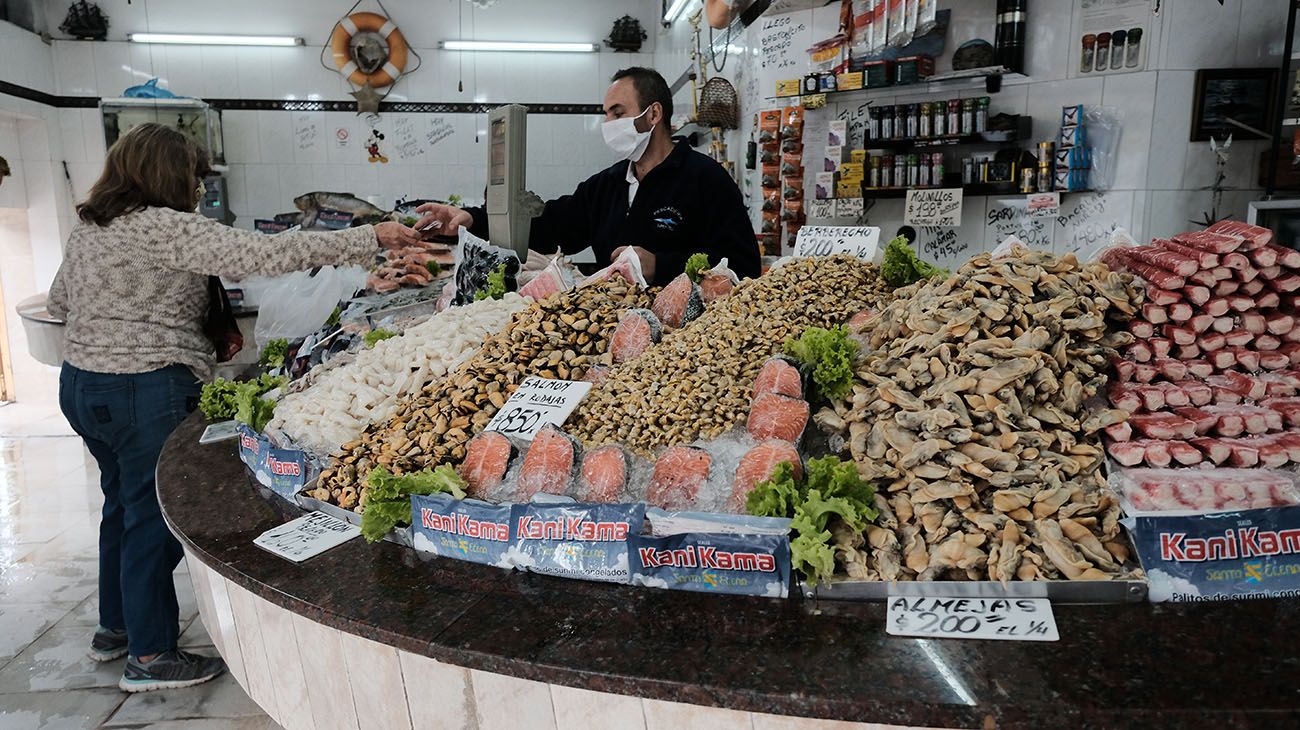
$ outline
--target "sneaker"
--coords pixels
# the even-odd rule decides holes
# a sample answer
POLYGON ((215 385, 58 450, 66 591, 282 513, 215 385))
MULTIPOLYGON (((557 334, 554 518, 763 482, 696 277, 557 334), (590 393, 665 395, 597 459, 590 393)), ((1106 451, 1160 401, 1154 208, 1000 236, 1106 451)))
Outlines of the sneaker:
POLYGON ((108 662, 119 658, 127 654, 128 648, 127 632, 123 629, 108 629, 98 626, 92 640, 91 648, 88 654, 90 658, 98 662, 108 662))
POLYGON ((220 657, 208 657, 176 649, 161 653, 148 663, 142 663, 135 657, 129 657, 124 673, 118 685, 121 690, 132 693, 188 687, 208 681, 220 675, 227 667, 220 657))

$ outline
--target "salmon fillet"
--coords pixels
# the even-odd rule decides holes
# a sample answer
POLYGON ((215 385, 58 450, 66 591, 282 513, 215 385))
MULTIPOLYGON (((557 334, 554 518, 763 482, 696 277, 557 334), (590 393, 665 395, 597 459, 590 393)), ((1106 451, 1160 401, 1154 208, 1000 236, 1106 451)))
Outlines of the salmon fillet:
POLYGON ((703 311, 703 299, 699 288, 684 272, 663 288, 655 298, 651 309, 663 325, 670 328, 678 328, 701 315, 703 311))
POLYGON ((521 502, 528 501, 538 493, 561 495, 565 493, 570 481, 575 461, 575 443, 568 435, 549 423, 536 434, 524 459, 519 478, 516 499, 521 502))
POLYGON ((673 446, 664 451, 655 464, 646 499, 651 505, 670 510, 682 510, 691 508, 708 477, 712 459, 704 450, 688 446, 673 446))
POLYGON ((802 434, 809 418, 810 410, 806 401, 774 393, 765 393, 755 397, 747 422, 747 430, 752 437, 759 440, 776 439, 792 442, 797 441, 802 434))
POLYGON ((610 352, 614 363, 621 363, 629 361, 637 357, 660 339, 662 331, 661 325, 655 314, 649 310, 641 309, 632 309, 623 313, 610 341, 610 352))
POLYGON ((623 449, 616 445, 609 445, 584 453, 580 476, 580 500, 588 502, 608 503, 618 501, 627 480, 627 456, 623 449))
POLYGON ((755 380, 754 389, 754 399, 765 393, 775 393, 795 398, 803 398, 801 377, 798 369, 782 358, 774 357, 765 362, 755 380))
POLYGON ((802 478, 802 467, 799 454, 794 445, 786 441, 773 439, 761 443, 750 450, 743 456, 736 470, 733 485, 733 489, 727 508, 730 513, 746 513, 746 501, 749 494, 760 482, 770 479, 777 466, 783 462, 791 462, 796 480, 802 478))
POLYGON ((507 437, 496 431, 485 431, 472 438, 467 444, 465 459, 458 468, 458 472, 467 484, 467 494, 473 498, 484 499, 488 492, 502 483, 514 454, 513 446, 507 437))

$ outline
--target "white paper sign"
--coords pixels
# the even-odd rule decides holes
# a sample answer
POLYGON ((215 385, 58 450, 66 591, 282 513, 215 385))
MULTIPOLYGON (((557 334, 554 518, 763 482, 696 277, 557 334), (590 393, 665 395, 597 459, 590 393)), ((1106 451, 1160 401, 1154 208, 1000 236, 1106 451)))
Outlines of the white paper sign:
POLYGON ((1029 198, 1021 196, 1003 198, 989 198, 985 220, 986 229, 985 238, 992 243, 1001 242, 1011 235, 1019 239, 1032 249, 1046 251, 1053 251, 1056 225, 1055 216, 1049 217, 1037 216, 1029 210, 1029 198))
POLYGON ((235 438, 238 434, 238 422, 232 420, 209 424, 199 439, 199 444, 207 444, 235 438))
POLYGON ((320 554, 358 536, 361 528, 336 517, 318 511, 313 512, 271 529, 254 539, 254 544, 292 562, 301 562, 320 554))
POLYGON ((810 200, 806 202, 807 217, 811 220, 826 220, 834 217, 837 201, 832 199, 825 199, 823 200, 810 200))
POLYGON ((839 198, 835 199, 835 216, 838 218, 860 218, 864 212, 864 198, 839 198))
POLYGON ((944 189, 910 189, 907 193, 904 221, 908 226, 933 226, 956 227, 960 225, 962 214, 963 192, 962 188, 948 188, 944 189))
POLYGON ((892 635, 944 638, 1057 641, 1059 636, 1050 601, 1040 598, 967 598, 892 596, 888 599, 886 632, 892 635))
POLYGON ((486 430, 491 430, 530 441, 542 427, 549 423, 559 428, 590 390, 593 383, 574 381, 548 379, 532 376, 524 381, 487 425, 486 430))
POLYGON ((795 257, 826 256, 843 253, 847 253, 865 261, 870 261, 875 258, 879 243, 880 229, 876 227, 826 226, 809 226, 805 225, 798 230, 794 251, 795 257))

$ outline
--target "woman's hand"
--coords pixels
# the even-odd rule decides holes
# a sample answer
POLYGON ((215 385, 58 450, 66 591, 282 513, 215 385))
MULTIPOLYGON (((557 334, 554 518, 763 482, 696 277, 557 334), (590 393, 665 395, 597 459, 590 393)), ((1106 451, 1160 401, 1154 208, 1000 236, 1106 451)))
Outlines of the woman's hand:
POLYGON ((417 207, 416 211, 423 215, 415 227, 421 234, 430 233, 436 233, 443 236, 457 236, 460 227, 472 225, 472 217, 468 212, 453 206, 435 203, 427 203, 417 207))
POLYGON ((393 221, 380 222, 374 226, 376 236, 381 246, 387 249, 398 249, 408 246, 418 245, 421 241, 421 234, 413 229, 393 221))

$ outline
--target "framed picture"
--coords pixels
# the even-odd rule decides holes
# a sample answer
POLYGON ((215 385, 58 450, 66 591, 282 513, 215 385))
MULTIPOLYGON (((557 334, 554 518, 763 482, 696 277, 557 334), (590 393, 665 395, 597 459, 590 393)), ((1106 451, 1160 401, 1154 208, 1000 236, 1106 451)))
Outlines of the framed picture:
POLYGON ((1196 72, 1190 141, 1208 141, 1213 137, 1221 140, 1231 134, 1237 139, 1270 139, 1275 113, 1277 68, 1245 68, 1241 69, 1201 69, 1196 72))

